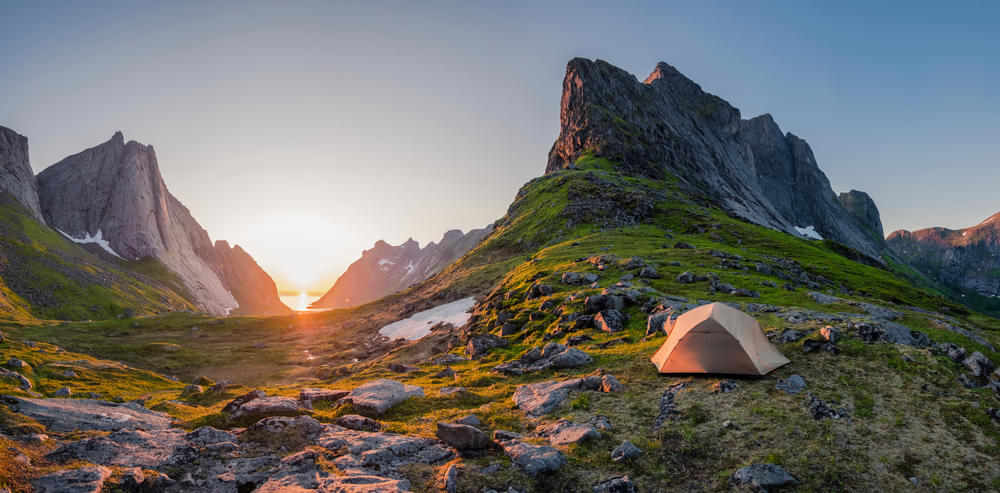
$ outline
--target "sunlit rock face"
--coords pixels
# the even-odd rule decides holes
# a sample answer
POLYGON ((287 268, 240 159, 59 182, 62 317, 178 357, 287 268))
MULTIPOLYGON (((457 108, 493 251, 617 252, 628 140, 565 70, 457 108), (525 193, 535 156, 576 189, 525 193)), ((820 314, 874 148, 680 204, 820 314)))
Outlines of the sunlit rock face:
POLYGON ((569 62, 563 85, 561 108, 561 132, 551 149, 546 172, 553 172, 573 165, 577 159, 588 153, 617 163, 621 171, 634 175, 658 179, 673 175, 692 193, 706 198, 718 206, 752 222, 796 235, 796 229, 813 227, 823 237, 845 244, 880 262, 881 247, 843 208, 805 141, 791 134, 783 134, 769 114, 743 121, 739 110, 717 96, 704 92, 700 86, 666 63, 660 62, 643 83, 627 72, 605 62, 577 58, 569 62))
POLYGON ((930 228, 914 231, 898 230, 888 235, 887 242, 892 251, 923 272, 947 286, 988 297, 1000 297, 1000 248, 1000 212, 975 226, 956 230, 939 227, 930 228))
POLYGON ((28 144, 27 138, 8 128, 0 126, 0 193, 7 193, 29 210, 32 216, 39 221, 43 220, 39 203, 37 187, 34 175, 29 163, 28 144))
POLYGON ((125 142, 121 132, 116 132, 109 141, 66 158, 41 172, 37 178, 42 213, 48 224, 72 238, 86 238, 101 234, 115 254, 126 260, 136 260, 149 257, 156 258, 181 279, 194 302, 203 310, 214 315, 224 315, 239 308, 243 314, 283 312, 273 282, 243 251, 232 252, 227 244, 217 247, 183 204, 170 194, 161 176, 153 147, 133 141, 125 142), (244 276, 253 279, 250 286, 238 284, 244 276))
POLYGON ((449 230, 438 243, 432 242, 422 248, 412 238, 400 245, 394 246, 380 240, 370 249, 363 252, 361 258, 352 263, 331 289, 311 306, 315 308, 342 308, 360 305, 402 290, 433 276, 477 246, 492 230, 492 226, 473 230, 463 234, 460 230, 449 230))

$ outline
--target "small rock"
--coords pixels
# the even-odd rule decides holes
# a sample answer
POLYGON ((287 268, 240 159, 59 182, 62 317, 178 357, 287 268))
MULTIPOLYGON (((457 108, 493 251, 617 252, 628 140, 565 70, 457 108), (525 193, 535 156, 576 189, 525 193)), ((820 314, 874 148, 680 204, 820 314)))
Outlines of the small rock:
POLYGON ((119 481, 119 487, 125 491, 138 491, 140 487, 145 480, 145 476, 140 467, 132 467, 122 471, 119 481))
POLYGON ((405 385, 392 380, 380 379, 367 382, 351 391, 344 399, 350 401, 362 414, 379 415, 398 404, 413 396, 424 397, 423 388, 411 385, 405 385))
POLYGON ((628 475, 624 475, 624 476, 612 478, 601 482, 595 485, 593 488, 594 493, 636 493, 636 487, 628 475))
POLYGON ((446 467, 441 475, 439 482, 440 484, 441 490, 447 493, 457 493, 458 489, 459 474, 461 467, 457 464, 451 464, 446 467))
POLYGON ((72 395, 72 391, 70 388, 66 387, 62 387, 54 392, 52 396, 59 397, 67 397, 72 395))
POLYGON ((89 466, 76 469, 68 469, 55 472, 35 479, 32 484, 36 493, 99 493, 103 488, 105 483, 112 473, 111 469, 101 466, 89 466))
POLYGON ((501 463, 493 463, 488 466, 482 468, 477 471, 481 474, 488 476, 494 474, 503 468, 501 463))
POLYGON ((972 376, 978 379, 985 379, 988 375, 994 371, 995 367, 981 352, 975 351, 970 356, 963 360, 962 364, 971 370, 972 376))
POLYGON ((602 414, 600 414, 591 418, 588 423, 592 425, 599 430, 609 430, 614 429, 608 417, 602 414))
POLYGON ((195 384, 189 384, 183 389, 181 395, 186 396, 198 394, 202 394, 203 390, 202 386, 195 384))
POLYGON ((245 403, 235 410, 231 415, 233 419, 260 419, 275 416, 293 416, 309 412, 309 409, 305 407, 301 401, 288 397, 275 396, 271 397, 261 397, 245 403))
POLYGON ((808 402, 807 402, 811 415, 817 420, 826 418, 839 419, 847 417, 847 412, 841 409, 834 409, 830 407, 820 399, 810 393, 808 402))
POLYGON ((641 455, 642 451, 626 439, 622 444, 614 449, 611 454, 611 459, 615 462, 621 462, 630 460, 641 455))
POLYGON ((643 267, 639 274, 639 278, 652 279, 659 279, 660 277, 657 271, 653 266, 648 265, 643 267))
POLYGON ((599 312, 594 318, 594 322, 598 329, 608 333, 615 333, 623 330, 625 323, 625 315, 618 310, 614 309, 609 309, 599 312))
POLYGON ((694 249, 697 248, 688 243, 680 241, 679 241, 674 244, 673 248, 678 249, 694 249))
POLYGON ((502 338, 492 334, 476 334, 469 338, 466 348, 466 353, 471 359, 476 359, 484 355, 492 349, 499 347, 507 347, 507 342, 502 338))
POLYGON ((791 329, 785 331, 777 338, 778 342, 786 343, 795 342, 803 337, 808 334, 808 332, 791 329))
POLYGON ((446 367, 431 377, 436 378, 455 379, 456 373, 451 367, 446 367))
POLYGON ((391 363, 386 366, 391 371, 397 373, 407 373, 419 370, 419 368, 417 367, 395 363, 391 363))
POLYGON ((6 366, 15 369, 29 369, 30 365, 24 361, 20 359, 16 358, 11 358, 7 361, 6 366))
POLYGON ((339 417, 336 423, 340 426, 349 429, 358 431, 377 432, 381 430, 381 424, 373 419, 358 415, 350 414, 339 417))
POLYGON ((754 464, 740 469, 731 476, 731 481, 736 484, 742 486, 752 486, 759 489, 766 490, 778 489, 785 487, 797 485, 798 481, 793 477, 782 467, 774 464, 754 464))
POLYGON ((459 450, 480 450, 488 448, 491 443, 489 436, 477 428, 469 425, 461 424, 451 424, 442 422, 438 422, 436 436, 441 440, 459 450))
POLYGON ((440 395, 445 396, 450 396, 456 394, 467 392, 467 388, 458 386, 460 387, 442 387, 439 391, 440 395))
POLYGON ((515 440, 523 437, 523 435, 517 433, 504 430, 494 430, 493 435, 493 440, 498 442, 511 440, 515 440))
POLYGON ((350 391, 333 389, 311 388, 301 388, 299 398, 301 401, 310 403, 317 402, 336 402, 349 394, 350 391))
POLYGON ((606 294, 587 296, 584 302, 586 313, 593 314, 608 310, 615 310, 619 311, 624 309, 624 300, 621 296, 606 294))
POLYGON ((481 426, 482 424, 481 420, 476 416, 471 414, 455 420, 454 423, 460 424, 477 427, 481 426))
POLYGON ((254 390, 243 395, 239 396, 228 403, 222 408, 221 412, 227 414, 233 414, 239 407, 248 402, 255 399, 265 397, 266 393, 260 390, 254 390))
POLYGON ((567 463, 566 458, 554 447, 534 445, 514 440, 501 442, 501 446, 514 463, 530 477, 535 477, 542 473, 555 472, 567 463))
POLYGON ((543 436, 548 437, 550 444, 557 446, 576 444, 590 438, 597 439, 601 438, 601 435, 594 426, 587 424, 582 424, 574 423, 566 419, 560 419, 552 424, 538 427, 536 432, 543 436))
POLYGON ((796 374, 790 376, 786 379, 779 379, 779 382, 774 386, 778 390, 782 390, 789 394, 797 394, 805 388, 806 382, 803 377, 796 374))
POLYGON ((825 351, 833 355, 838 355, 841 351, 838 347, 831 342, 811 339, 807 339, 803 341, 803 352, 807 354, 819 351, 825 351))

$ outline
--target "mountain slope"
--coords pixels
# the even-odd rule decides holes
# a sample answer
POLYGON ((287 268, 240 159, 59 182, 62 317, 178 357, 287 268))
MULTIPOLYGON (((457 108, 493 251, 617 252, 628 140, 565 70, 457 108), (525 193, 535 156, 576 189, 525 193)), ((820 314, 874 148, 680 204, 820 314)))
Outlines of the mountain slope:
POLYGON ((196 305, 211 314, 224 315, 246 303, 245 313, 265 314, 289 312, 278 300, 276 289, 266 282, 253 284, 259 291, 248 292, 248 286, 239 286, 243 299, 236 299, 233 290, 237 285, 227 285, 220 276, 224 273, 231 282, 240 277, 234 273, 241 269, 251 269, 245 275, 261 278, 268 276, 252 262, 241 262, 236 266, 224 262, 238 258, 229 253, 227 245, 217 247, 187 209, 168 190, 160 174, 154 149, 134 141, 125 142, 121 132, 117 132, 109 141, 66 158, 41 172, 37 178, 42 212, 48 224, 75 240, 100 237, 107 242, 107 253, 131 261, 153 257, 179 276, 196 305))
POLYGON ((577 58, 569 62, 564 81, 561 108, 561 132, 550 152, 547 173, 567 167, 580 157, 589 154, 616 162, 624 173, 655 178, 678 177, 693 196, 703 195, 714 204, 755 223, 793 234, 812 226, 824 237, 840 242, 880 262, 882 250, 843 209, 805 141, 790 134, 783 134, 768 114, 742 121, 739 111, 720 98, 702 91, 700 87, 671 66, 661 62, 643 83, 630 74, 605 62, 577 58))
POLYGON ((470 251, 492 230, 492 226, 471 231, 463 234, 460 230, 449 230, 438 243, 432 242, 422 248, 412 238, 397 247, 380 240, 370 249, 363 252, 361 258, 352 263, 329 291, 310 306, 314 308, 343 308, 360 305, 402 290, 427 279, 470 251))
POLYGON ((919 270, 951 289, 965 296, 976 298, 964 300, 973 304, 994 309, 1000 308, 1000 304, 982 298, 994 299, 1000 296, 1000 212, 972 227, 955 230, 940 227, 936 227, 913 231, 900 230, 892 232, 886 240, 892 251, 919 270))
POLYGON ((9 194, 0 193, 0 318, 31 318, 77 320, 84 319, 105 319, 131 315, 152 315, 165 312, 194 309, 193 305, 175 292, 172 284, 180 282, 153 259, 139 263, 121 261, 118 265, 102 260, 36 220, 29 211, 9 194))

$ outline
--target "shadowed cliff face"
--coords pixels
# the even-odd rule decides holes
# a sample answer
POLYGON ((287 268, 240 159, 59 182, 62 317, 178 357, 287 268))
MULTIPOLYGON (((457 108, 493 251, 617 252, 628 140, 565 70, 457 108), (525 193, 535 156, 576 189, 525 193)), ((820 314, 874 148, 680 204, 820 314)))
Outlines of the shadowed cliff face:
POLYGON ((563 88, 561 107, 561 131, 550 153, 546 171, 551 172, 570 166, 580 157, 589 153, 620 164, 622 172, 657 179, 675 176, 691 191, 752 222, 797 235, 795 227, 813 226, 823 236, 850 246, 875 259, 880 259, 881 247, 840 204, 806 142, 791 134, 783 134, 769 114, 743 121, 738 110, 717 96, 706 93, 695 83, 666 63, 660 62, 644 82, 640 82, 632 75, 605 62, 577 58, 569 62, 563 88))
POLYGON ((887 244, 894 252, 915 267, 949 287, 990 297, 1000 297, 1000 212, 975 226, 958 230, 936 227, 914 231, 898 230, 888 235, 887 244))
POLYGON ((432 242, 421 248, 417 242, 411 239, 400 245, 394 246, 380 240, 370 249, 363 252, 361 258, 352 263, 331 289, 313 304, 313 308, 343 308, 361 305, 407 288, 431 277, 476 247, 493 229, 489 227, 473 230, 464 234, 459 230, 449 230, 438 243, 432 242))
MULTIPOLYGON (((223 315, 241 306, 240 298, 234 297, 233 285, 226 282, 239 279, 238 271, 257 278, 268 277, 253 261, 228 264, 234 257, 229 251, 222 251, 218 254, 207 233, 197 222, 186 207, 170 194, 160 174, 154 149, 134 141, 126 142, 119 131, 107 142, 66 158, 40 173, 37 178, 42 212, 48 224, 73 238, 93 237, 99 233, 117 255, 129 261, 149 257, 158 259, 181 278, 196 304, 208 313, 223 315)), ((243 299, 253 307, 261 306, 252 300, 260 297, 273 298, 273 303, 280 303, 272 282, 259 287, 262 291, 243 299)), ((249 291, 247 286, 239 286, 238 292, 245 293, 249 291)))
POLYGON ((28 144, 27 138, 8 128, 0 126, 0 193, 6 192, 30 211, 33 218, 39 221, 43 221, 39 202, 37 186, 29 161, 28 144))

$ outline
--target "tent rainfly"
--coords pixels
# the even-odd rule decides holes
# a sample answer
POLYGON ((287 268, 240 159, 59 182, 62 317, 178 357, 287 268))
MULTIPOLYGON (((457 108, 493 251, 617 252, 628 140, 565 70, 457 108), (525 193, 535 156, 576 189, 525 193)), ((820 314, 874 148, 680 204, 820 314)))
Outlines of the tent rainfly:
POLYGON ((668 322, 669 331, 666 341, 651 359, 661 373, 705 373, 763 375, 790 362, 767 339, 756 320, 743 312, 723 303, 712 303, 691 310, 679 316, 672 324, 668 322))

